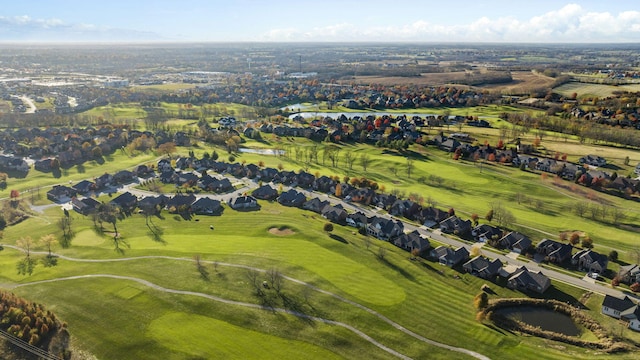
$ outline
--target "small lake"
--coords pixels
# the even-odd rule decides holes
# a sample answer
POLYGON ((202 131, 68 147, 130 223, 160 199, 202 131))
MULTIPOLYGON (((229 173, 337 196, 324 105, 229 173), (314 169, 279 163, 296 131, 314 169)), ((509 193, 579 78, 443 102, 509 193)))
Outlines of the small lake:
POLYGON ((283 150, 269 149, 261 149, 245 148, 241 148, 240 147, 239 152, 244 153, 251 153, 263 155, 284 155, 285 151, 283 150))
POLYGON ((580 332, 577 326, 569 316, 564 314, 540 307, 523 306, 521 307, 514 307, 497 310, 499 314, 504 315, 512 319, 518 320, 529 325, 539 327, 543 330, 559 333, 569 336, 579 336, 580 332))

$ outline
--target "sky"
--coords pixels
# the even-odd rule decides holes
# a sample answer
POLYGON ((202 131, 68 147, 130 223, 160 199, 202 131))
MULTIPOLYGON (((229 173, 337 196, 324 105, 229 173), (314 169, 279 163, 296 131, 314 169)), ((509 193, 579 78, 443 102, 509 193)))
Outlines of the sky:
POLYGON ((0 8, 0 42, 22 43, 81 42, 485 42, 532 43, 640 43, 640 0, 586 0, 582 1, 542 0, 457 0, 451 1, 411 0, 127 0, 89 1, 85 0, 5 0, 0 8))

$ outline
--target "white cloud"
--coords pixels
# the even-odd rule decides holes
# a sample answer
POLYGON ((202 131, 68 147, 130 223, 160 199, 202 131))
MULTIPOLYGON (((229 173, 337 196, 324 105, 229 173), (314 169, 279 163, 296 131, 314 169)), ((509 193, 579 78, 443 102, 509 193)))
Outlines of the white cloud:
POLYGON ((342 23, 307 29, 288 28, 271 30, 259 38, 265 41, 460 41, 511 42, 640 42, 640 11, 626 11, 615 14, 607 12, 591 12, 576 4, 568 4, 559 9, 551 11, 523 20, 512 17, 491 18, 483 16, 472 22, 465 24, 440 25, 423 20, 416 21, 408 24, 399 24, 380 26, 359 25, 347 23, 342 23))
POLYGON ((146 41, 163 39, 158 34, 142 31, 119 29, 98 26, 93 24, 77 23, 66 23, 62 20, 56 18, 44 19, 35 19, 25 15, 12 17, 0 16, 0 41, 32 41, 36 42, 51 41, 146 41))

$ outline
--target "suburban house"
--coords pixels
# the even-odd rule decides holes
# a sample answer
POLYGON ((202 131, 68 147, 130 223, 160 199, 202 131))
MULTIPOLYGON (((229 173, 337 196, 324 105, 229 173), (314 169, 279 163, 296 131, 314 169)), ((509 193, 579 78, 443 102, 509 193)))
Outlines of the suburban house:
POLYGON ((542 239, 538 244, 536 248, 537 253, 545 255, 545 258, 550 262, 560 264, 567 260, 571 257, 573 247, 569 244, 564 244, 553 240, 547 239, 542 239))
POLYGON ((608 259, 606 255, 600 254, 590 249, 584 249, 579 251, 573 255, 571 261, 572 265, 576 265, 580 270, 585 271, 592 273, 600 273, 604 272, 607 268, 608 263, 608 259))
POLYGON ((362 212, 355 212, 357 213, 348 214, 346 220, 345 220, 347 225, 358 228, 363 228, 367 226, 368 224, 368 217, 362 212))
POLYGON ((92 198, 85 198, 81 200, 75 197, 71 199, 73 210, 83 215, 88 215, 96 211, 100 203, 96 200, 92 198))
POLYGON ((194 202, 191 206, 191 210, 194 214, 201 215, 221 215, 224 209, 222 206, 220 201, 206 197, 202 197, 194 202))
POLYGON ((82 194, 87 194, 92 191, 95 190, 96 186, 95 183, 87 180, 83 180, 72 186, 72 187, 77 193, 82 194))
POLYGON ((187 211, 196 200, 196 198, 194 194, 184 195, 178 194, 167 200, 165 207, 171 212, 174 213, 178 212, 178 213, 187 211))
POLYGON ((157 196, 148 196, 144 197, 138 201, 138 208, 148 214, 157 214, 161 209, 165 207, 166 204, 169 199, 164 195, 157 196))
POLYGON ((627 296, 621 299, 610 295, 605 295, 602 305, 602 313, 617 319, 620 319, 628 323, 629 328, 636 331, 640 331, 640 307, 627 296))
POLYGON ((488 224, 481 224, 472 229, 471 233, 475 241, 482 242, 486 242, 492 239, 500 239, 502 236, 502 231, 500 228, 492 226, 488 224))
POLYGON ((403 234, 397 237, 391 241, 394 245, 407 251, 412 252, 416 250, 420 253, 430 248, 430 243, 427 239, 423 238, 421 234, 416 230, 412 232, 407 234, 403 234))
POLYGON ((72 197, 76 196, 76 191, 69 187, 62 185, 55 185, 52 189, 47 192, 47 198, 51 201, 59 203, 62 203, 70 201, 72 197))
POLYGON ((252 196, 253 196, 258 199, 265 200, 272 200, 278 197, 278 191, 271 186, 267 184, 256 189, 252 192, 252 196))
POLYGON ((535 272, 529 271, 526 267, 522 266, 507 279, 507 287, 523 291, 533 291, 539 293, 543 293, 550 287, 550 279, 541 272, 535 272))
POLYGON ((113 175, 113 179, 116 183, 121 184, 125 184, 131 182, 132 182, 136 179, 136 175, 132 171, 126 170, 122 170, 117 172, 117 173, 113 175))
POLYGON ((477 256, 463 264, 463 269, 467 272, 478 277, 486 279, 493 279, 497 276, 500 269, 502 268, 503 264, 499 259, 491 260, 485 257, 481 256, 477 256))
POLYGON ((327 205, 322 209, 321 213, 322 217, 323 217, 332 222, 340 224, 346 224, 347 213, 341 205, 327 205))
POLYGON ((629 264, 631 265, 621 266, 618 275, 620 277, 621 281, 627 284, 631 284, 635 282, 640 282, 640 266, 637 264, 629 264))
POLYGON ((509 249, 516 253, 521 253, 525 251, 531 247, 532 241, 525 235, 518 232, 511 232, 502 237, 498 242, 498 246, 509 249))
POLYGON ((305 195, 301 192, 299 192, 294 189, 291 189, 285 192, 284 192, 279 196, 277 200, 280 205, 291 207, 296 207, 300 208, 306 201, 305 195))
POLYGON ((367 233, 379 239, 387 241, 392 238, 393 238, 402 234, 404 230, 404 225, 400 222, 393 222, 395 221, 378 217, 374 217, 368 225, 367 228, 367 233))
POLYGON ((582 157, 578 160, 579 163, 598 167, 606 165, 606 159, 603 158, 599 156, 590 154, 582 157))
POLYGON ((463 220, 454 215, 440 222, 439 226, 442 232, 447 233, 453 233, 459 236, 463 236, 471 232, 471 228, 472 228, 470 220, 463 220))
POLYGON ((254 209, 258 209, 259 205, 256 199, 252 196, 239 196, 229 200, 228 203, 231 208, 235 210, 254 209))
POLYGON ((398 199, 392 204, 390 210, 389 208, 389 213, 394 216, 400 216, 404 217, 408 219, 413 219, 420 209, 420 205, 410 200, 398 199))
POLYGON ((326 206, 330 204, 329 201, 325 200, 323 201, 316 197, 315 197, 303 203, 302 208, 305 210, 313 211, 314 212, 320 214, 324 208, 326 206))
POLYGON ((130 211, 134 209, 137 205, 138 200, 136 196, 129 192, 125 192, 117 197, 110 201, 110 203, 120 208, 124 211, 130 211))
POLYGON ((95 179, 96 189, 103 189, 107 187, 110 187, 114 181, 112 175, 107 173, 104 174, 95 179))
POLYGON ((444 220, 449 217, 448 212, 442 210, 431 206, 430 207, 422 208, 415 217, 421 223, 425 226, 431 228, 438 224, 444 220))
POLYGON ((449 247, 444 246, 440 246, 430 251, 430 257, 437 259, 439 263, 447 266, 452 267, 468 259, 469 253, 467 249, 463 247, 460 247, 456 249, 449 247))

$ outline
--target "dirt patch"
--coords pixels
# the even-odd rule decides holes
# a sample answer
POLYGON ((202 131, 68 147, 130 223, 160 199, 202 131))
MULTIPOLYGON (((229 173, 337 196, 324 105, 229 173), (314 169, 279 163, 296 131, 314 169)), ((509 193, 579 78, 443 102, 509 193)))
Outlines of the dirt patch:
POLYGON ((268 232, 274 235, 281 236, 289 236, 295 234, 295 233, 296 232, 289 228, 283 228, 273 227, 269 229, 268 232))

